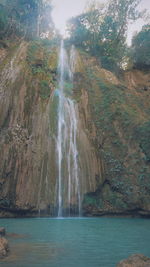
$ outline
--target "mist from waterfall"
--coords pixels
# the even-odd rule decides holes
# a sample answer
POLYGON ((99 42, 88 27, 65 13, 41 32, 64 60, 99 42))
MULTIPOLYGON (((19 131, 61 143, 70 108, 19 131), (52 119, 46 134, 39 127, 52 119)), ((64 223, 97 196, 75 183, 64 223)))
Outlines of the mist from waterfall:
POLYGON ((74 101, 71 98, 65 91, 67 84, 69 85, 70 89, 70 95, 73 85, 73 74, 75 63, 75 48, 72 46, 70 53, 70 57, 69 58, 66 51, 64 48, 64 43, 62 40, 60 49, 58 69, 59 77, 59 83, 58 94, 59 98, 58 111, 58 116, 57 139, 57 164, 58 168, 57 191, 57 205, 58 211, 57 213, 58 217, 69 216, 72 214, 81 214, 81 195, 80 188, 79 171, 78 160, 77 137, 77 133, 78 123, 76 105, 74 101))

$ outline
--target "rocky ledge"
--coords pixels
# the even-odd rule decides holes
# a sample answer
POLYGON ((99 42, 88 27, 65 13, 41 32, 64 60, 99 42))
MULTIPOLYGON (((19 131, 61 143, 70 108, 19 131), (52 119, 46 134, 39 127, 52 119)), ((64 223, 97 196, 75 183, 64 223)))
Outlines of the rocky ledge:
POLYGON ((147 257, 141 254, 136 254, 129 257, 130 258, 121 261, 116 267, 150 267, 150 258, 147 257))

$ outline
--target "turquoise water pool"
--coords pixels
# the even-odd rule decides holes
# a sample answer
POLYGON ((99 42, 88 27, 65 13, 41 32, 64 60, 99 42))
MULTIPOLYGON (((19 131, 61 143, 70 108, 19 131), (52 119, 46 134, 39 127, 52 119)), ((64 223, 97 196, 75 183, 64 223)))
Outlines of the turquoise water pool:
POLYGON ((41 218, 37 219, 0 219, 0 226, 6 227, 8 233, 15 233, 19 235, 11 235, 8 237, 11 249, 11 255, 6 259, 0 262, 0 266, 5 267, 75 267, 113 267, 121 260, 135 253, 141 253, 150 257, 150 220, 146 219, 130 218, 66 218, 62 219, 41 218))

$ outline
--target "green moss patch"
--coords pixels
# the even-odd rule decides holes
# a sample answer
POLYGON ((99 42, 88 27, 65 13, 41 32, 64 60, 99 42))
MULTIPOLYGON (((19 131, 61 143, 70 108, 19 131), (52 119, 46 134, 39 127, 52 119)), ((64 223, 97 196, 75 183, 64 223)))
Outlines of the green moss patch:
POLYGON ((48 82, 46 80, 42 80, 40 83, 40 96, 42 99, 46 99, 50 97, 50 88, 48 82))

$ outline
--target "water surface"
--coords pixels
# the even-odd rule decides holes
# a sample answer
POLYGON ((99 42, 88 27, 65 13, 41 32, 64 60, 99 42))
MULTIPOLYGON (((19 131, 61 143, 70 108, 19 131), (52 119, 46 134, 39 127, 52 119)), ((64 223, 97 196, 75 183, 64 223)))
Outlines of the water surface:
POLYGON ((0 219, 0 226, 6 227, 8 233, 15 233, 19 235, 9 236, 9 241, 11 249, 11 256, 0 263, 0 266, 5 267, 56 267, 113 267, 121 260, 135 253, 141 253, 150 257, 150 220, 146 219, 128 218, 76 218, 60 219, 40 218, 38 219, 0 219))

